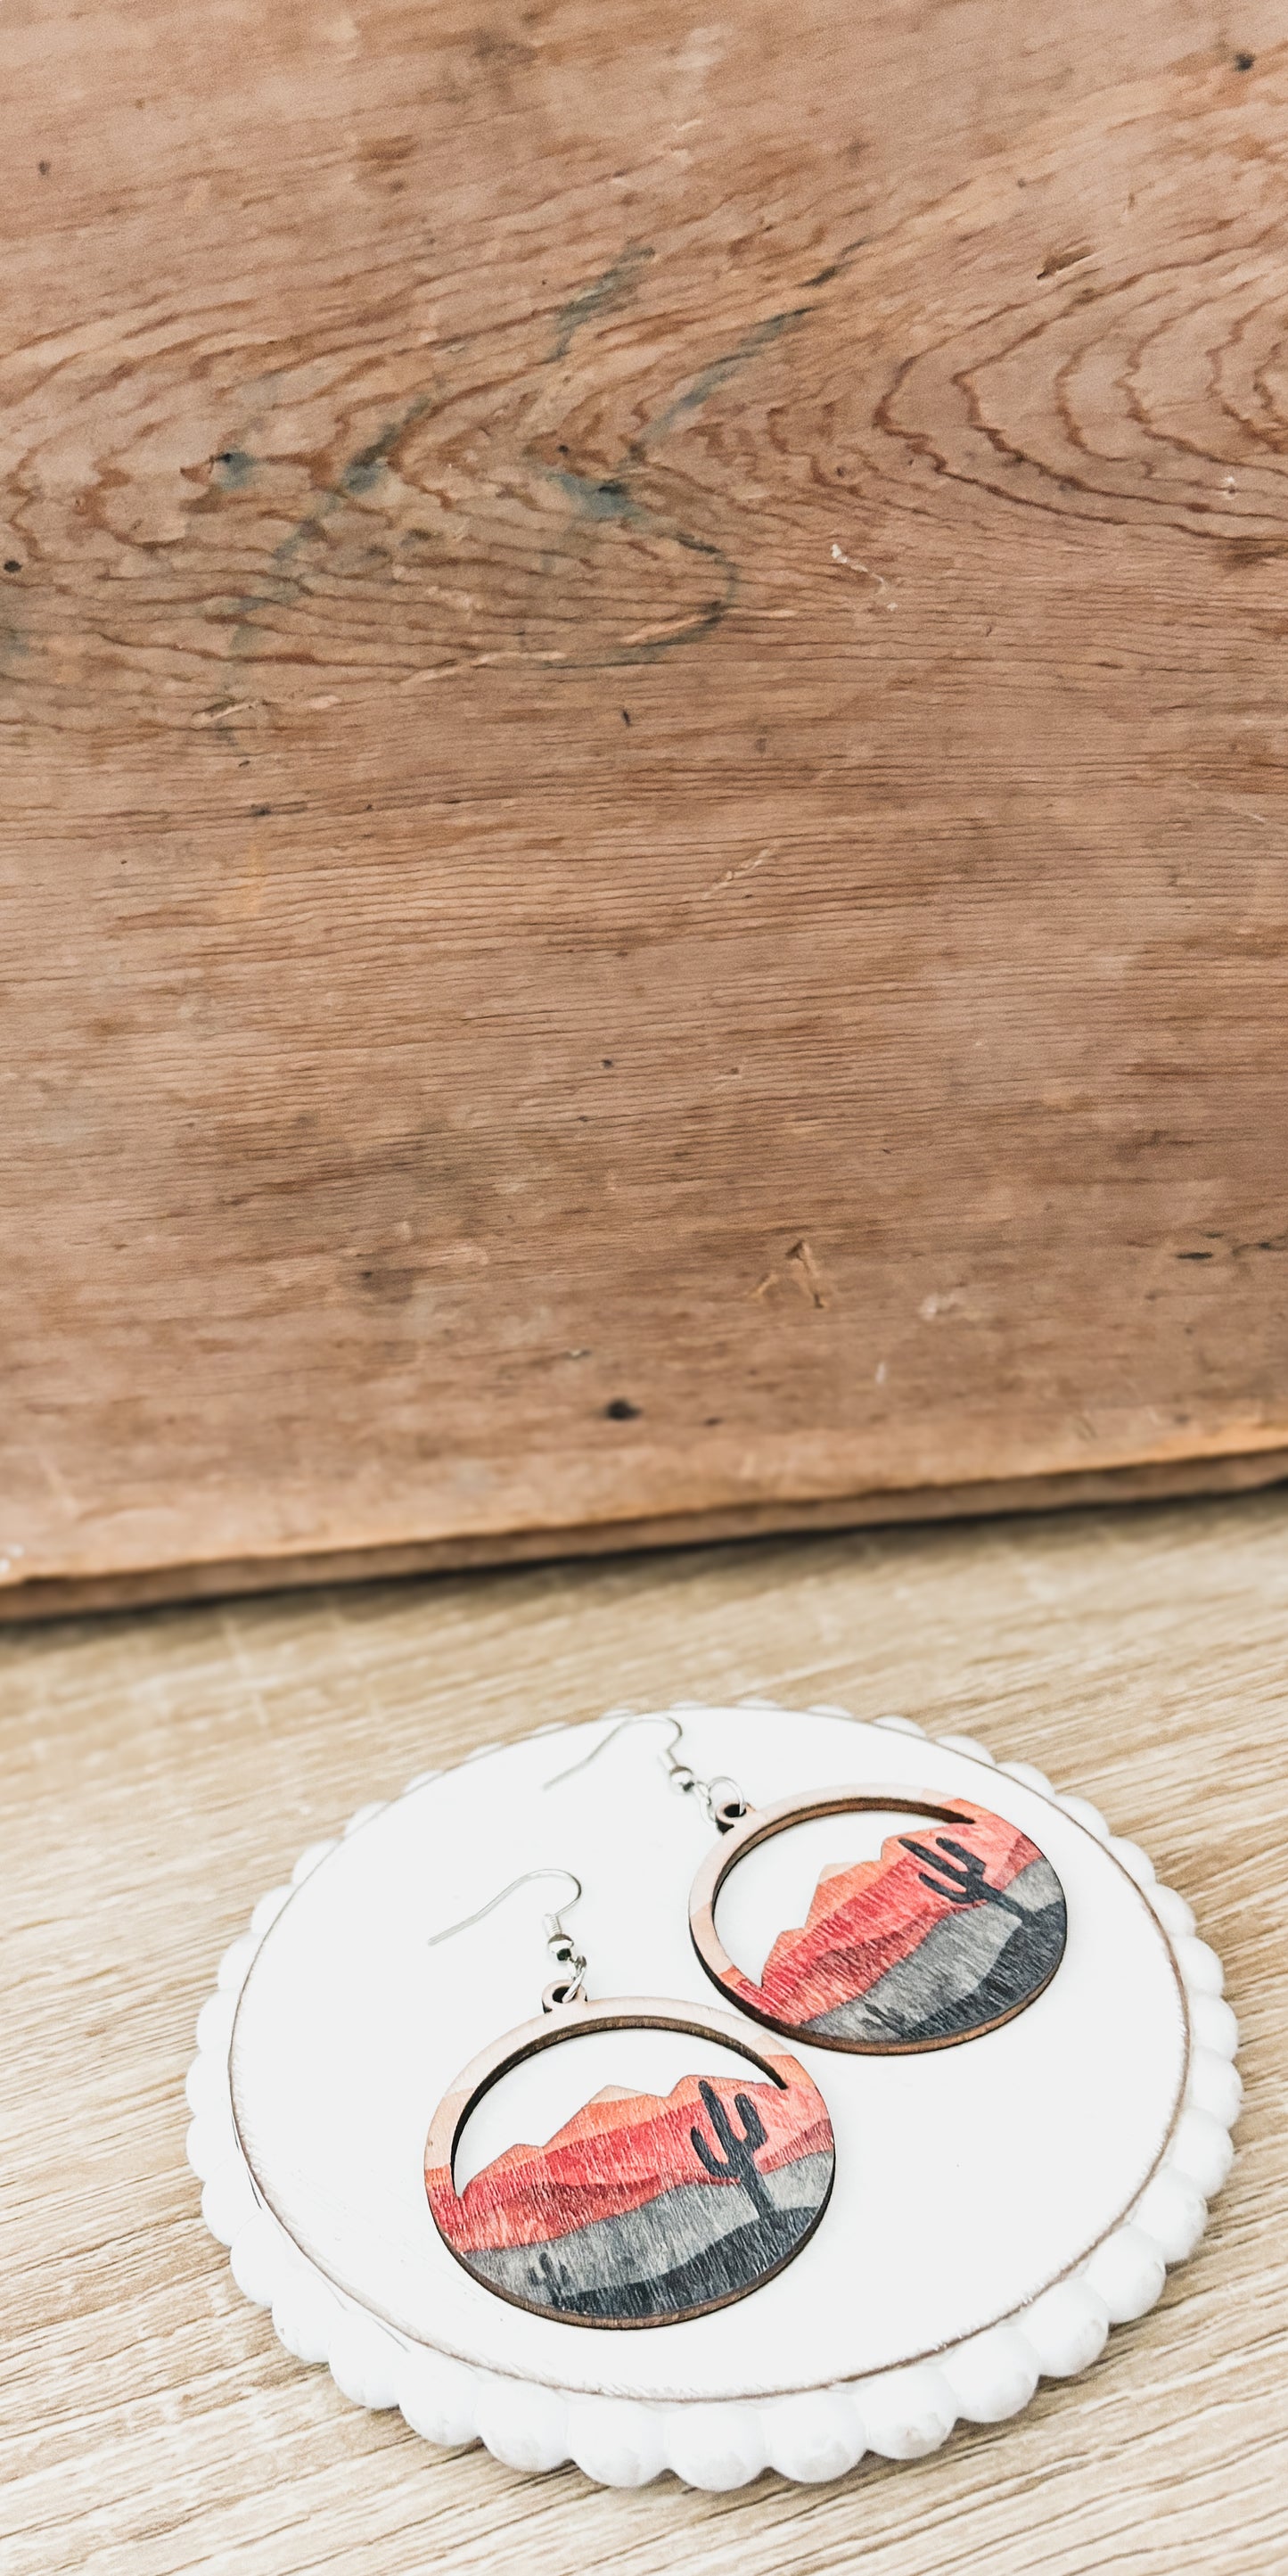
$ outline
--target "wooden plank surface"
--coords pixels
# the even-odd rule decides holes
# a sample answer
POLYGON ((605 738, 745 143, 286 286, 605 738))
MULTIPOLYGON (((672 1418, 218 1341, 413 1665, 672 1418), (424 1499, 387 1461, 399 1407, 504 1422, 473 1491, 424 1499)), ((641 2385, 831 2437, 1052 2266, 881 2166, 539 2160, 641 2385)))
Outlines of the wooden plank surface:
POLYGON ((0 1640, 0 1749, 8 1927, 2 2101, 0 2515, 4 2576, 322 2576, 417 2576, 430 2565, 464 2576, 570 2576, 609 2563, 637 2576, 842 2576, 1103 2576, 1271 2576, 1288 2544, 1288 2374, 1285 2370, 1286 2140, 1283 1680, 1288 1614, 1288 1503, 1261 1498, 752 1547, 49 1625, 0 1640), (1249 2093, 1235 2170, 1198 2256, 1082 2382, 1047 2389, 1015 2425, 958 2430, 943 2453, 907 2469, 869 2462, 839 2487, 798 2491, 771 2477, 727 2499, 695 2496, 668 2482, 636 2495, 595 2491, 574 2471, 529 2480, 476 2453, 436 2455, 391 2418, 366 2416, 281 2351, 204 2231, 182 2152, 192 2023, 223 1947, 303 1845, 425 1766, 544 1721, 584 1718, 612 1702, 755 1692, 962 1727, 1100 1801, 1117 1828, 1141 1839, 1226 1959, 1249 2093))
POLYGON ((464 1544, 496 1552, 608 1526, 641 1530, 1185 1462, 1284 1458, 1284 726, 1285 390, 1281 346, 1288 48, 1274 0, 1139 0, 1036 12, 1021 0, 721 0, 515 1, 338 0, 268 9, 258 0, 10 0, 0 27, 0 565, 4 1069, 0 1582, 25 1585, 464 1544))

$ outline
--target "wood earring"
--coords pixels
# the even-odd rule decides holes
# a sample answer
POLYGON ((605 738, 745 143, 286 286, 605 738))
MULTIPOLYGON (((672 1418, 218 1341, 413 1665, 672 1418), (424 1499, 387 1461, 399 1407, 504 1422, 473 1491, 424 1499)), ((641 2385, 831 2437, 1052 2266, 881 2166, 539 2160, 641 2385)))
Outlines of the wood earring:
MULTIPOLYGON (((425 2151, 425 2180, 430 2216, 446 2248, 482 2288, 522 2309, 563 2323, 614 2328, 661 2326, 698 2317, 747 2296, 793 2261, 820 2223, 834 2179, 834 2145, 827 2105, 796 2059, 754 2045, 741 2025, 718 2010, 647 1997, 588 2002, 582 1989, 586 1965, 557 1915, 547 1918, 547 1943, 562 1973, 545 1989, 542 2014, 505 2034, 471 2061, 444 2095, 431 2120, 425 2151), (718 2042, 756 2069, 756 2077, 685 2075, 665 2098, 616 2086, 600 2090, 545 2143, 514 2145, 457 2191, 453 2167, 466 2124, 485 2094, 525 2059, 598 2031, 664 2030, 718 2042)), ((439 1941, 475 1922, 512 1891, 508 1887, 476 1914, 432 1937, 439 1941)))
POLYGON ((1036 2001, 1058 1970, 1067 1938, 1065 1891, 1051 1863, 1032 1839, 994 1811, 960 1797, 929 1800, 924 1791, 854 1786, 792 1797, 762 1809, 751 1809, 731 1779, 700 1780, 674 1752, 682 1727, 669 1718, 674 1734, 662 1758, 675 1787, 697 1797, 720 1837, 695 1877, 688 1906, 691 1938, 702 1968, 728 2001, 776 2033, 816 2046, 862 2055, 911 2054, 958 2045, 997 2029, 1036 2001), (769 1839, 817 1818, 848 1813, 894 1811, 927 1820, 925 1833, 898 1831, 885 1838, 878 1858, 823 1871, 803 1923, 779 1931, 758 1980, 740 1970, 720 1940, 714 1916, 721 1891, 742 1860, 769 1839))
POLYGON ((1055 1976, 1065 1948, 1067 1925, 1064 1892, 1051 1864, 1029 1837, 990 1810, 958 1798, 930 1804, 921 1792, 843 1788, 821 1796, 803 1795, 739 1817, 700 1867, 691 1890, 689 1917, 693 1946, 708 1976, 733 2003, 772 2030, 817 2046, 866 2055, 909 2054, 957 2045, 996 2029, 1031 2005, 1055 1976), (783 1930, 774 1942, 758 1981, 746 1976, 728 1955, 715 1928, 718 1894, 738 1865, 759 1844, 812 1818, 892 1809, 925 1818, 932 1828, 923 1835, 901 1831, 885 1839, 878 1858, 821 1873, 804 1925, 783 1930))

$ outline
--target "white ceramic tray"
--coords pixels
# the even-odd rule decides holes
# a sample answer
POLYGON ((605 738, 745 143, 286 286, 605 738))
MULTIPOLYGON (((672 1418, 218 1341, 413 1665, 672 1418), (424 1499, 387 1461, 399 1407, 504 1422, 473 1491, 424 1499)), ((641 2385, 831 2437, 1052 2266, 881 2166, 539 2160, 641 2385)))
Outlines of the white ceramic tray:
MULTIPOLYGON (((542 1731, 415 1782, 391 1804, 361 1808, 336 1842, 311 1846, 226 1955, 198 2026, 189 2147, 209 2227, 230 2248, 234 2277, 300 2359, 325 2365, 355 2403, 390 2408, 442 2445, 477 2440, 525 2471, 575 2460, 592 2479, 629 2486, 669 2469, 698 2487, 731 2488, 771 2467, 799 2481, 840 2476, 867 2451, 913 2459, 941 2444, 958 2418, 994 2422, 1024 2407, 1042 2375, 1068 2376, 1094 2361, 1112 2324, 1143 2315, 1204 2230, 1207 2200, 1227 2176, 1240 2089, 1219 1960, 1195 1935, 1190 1908, 1087 1802, 953 1734, 934 1740, 901 1718, 865 1725, 832 1708, 789 1712, 758 1701, 727 1710, 681 1703, 684 1759, 704 1774, 732 1773, 754 1804, 843 1783, 973 1797, 1024 1829, 1054 1864, 1068 1900, 1068 1947, 1051 1986, 1011 2023, 965 2045, 887 2060, 794 2046, 828 2102, 836 2143, 836 2184, 822 2225, 788 2268, 736 2306, 642 2333, 569 2325, 498 2300, 451 2258, 429 2219, 421 2168, 430 2115, 462 2065, 535 2010, 547 1974, 539 1918, 560 1896, 536 1883, 448 1945, 428 1939, 527 1869, 567 1867, 585 1882, 574 1924, 593 1996, 648 1995, 719 2005, 688 1941, 687 1893, 713 1829, 665 1780, 661 1725, 630 1726, 574 1777, 545 1785, 608 1734, 610 1724, 542 1731)), ((779 1837, 736 1872, 721 1908, 721 1938, 754 1975, 770 1930, 801 1921, 821 1862, 875 1852, 884 1825, 856 1817, 846 1845, 833 1821, 779 1837)), ((612 2044, 597 2038, 548 2053, 520 2119, 498 2093, 471 2125, 473 2165, 568 2116, 558 2061, 612 2044)))

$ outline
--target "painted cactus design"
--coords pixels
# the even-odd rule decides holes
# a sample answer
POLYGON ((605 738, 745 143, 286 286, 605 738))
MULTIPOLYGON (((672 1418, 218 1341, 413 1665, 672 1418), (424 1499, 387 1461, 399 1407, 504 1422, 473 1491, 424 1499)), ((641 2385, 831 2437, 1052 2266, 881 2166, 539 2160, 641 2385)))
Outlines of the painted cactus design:
POLYGON ((428 2168, 425 2180, 432 2218, 452 2252, 481 2283, 516 2303, 565 2319, 612 2325, 666 2323, 742 2295, 781 2268, 815 2227, 831 2188, 834 2158, 831 2125, 820 2094, 791 2058, 768 2059, 782 2083, 684 2077, 667 2098, 610 2089, 600 2093, 544 2145, 515 2145, 457 2191, 446 2167, 428 2168))
POLYGON ((934 2045, 969 2036, 1008 2017, 1042 1990, 1059 1964, 1066 1938, 1066 1905, 1057 1875, 1037 1846, 1016 1827, 983 1808, 964 1810, 960 1821, 888 1838, 878 1859, 827 1871, 820 1877, 805 1925, 785 1931, 775 1940, 758 1983, 735 1968, 722 1982, 735 2001, 804 2037, 874 2050, 934 2045))
POLYGON ((734 2095, 733 2110, 742 2124, 741 2134, 735 2132, 720 2096, 709 2082, 701 2081, 698 2089, 714 2133, 725 2153, 719 2161, 697 2126, 690 2128, 691 2144, 711 2178, 737 2181, 746 2189, 759 2216, 768 2216, 774 2205, 764 2180, 755 2164, 756 2151, 767 2143, 766 2133, 754 2103, 744 2091, 734 2095))

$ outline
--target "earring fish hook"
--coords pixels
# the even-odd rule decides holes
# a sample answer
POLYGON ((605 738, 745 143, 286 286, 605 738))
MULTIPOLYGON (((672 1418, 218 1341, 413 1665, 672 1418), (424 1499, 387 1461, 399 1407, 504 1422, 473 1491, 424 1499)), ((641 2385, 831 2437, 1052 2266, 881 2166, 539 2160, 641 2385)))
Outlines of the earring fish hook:
POLYGON ((519 1875, 472 1913, 427 1937, 426 1946, 435 1946, 481 1921, 521 1886, 542 1878, 561 1878, 568 1882, 574 1891, 559 1910, 542 1918, 546 1944, 552 1959, 564 1973, 544 1991, 542 2008, 548 2011, 557 2005, 576 2003, 582 1999, 587 1962, 561 1920, 562 1913, 581 1900, 583 1893, 582 1881, 570 1869, 555 1867, 538 1867, 519 1875))
POLYGON ((625 1728, 660 1722, 671 1727, 670 1741, 661 1750, 660 1757, 671 1785, 682 1794, 695 1793, 706 1814, 721 1832, 726 1832, 749 1811, 737 1783, 725 1774, 706 1781, 698 1777, 688 1764, 678 1758, 676 1748, 684 1736, 681 1719, 669 1712, 628 1713, 622 1716, 587 1754, 543 1784, 547 1790, 588 1767, 625 1728), (729 1794, 719 1797, 721 1789, 729 1794))
MULTIPOLYGON (((566 1906, 574 1905, 581 1900, 583 1893, 582 1883, 573 1871, 558 1867, 539 1867, 521 1874, 490 1898, 474 1912, 428 1936, 426 1946, 435 1946, 481 1921, 520 1887, 537 1879, 557 1877, 570 1882, 575 1892, 573 1896, 565 1901, 566 1906)), ((547 1922, 562 1935, 564 1928, 557 1914, 545 1918, 547 1922)))
POLYGON ((683 1729, 679 1719, 662 1712, 638 1715, 629 1712, 620 1718, 588 1753, 544 1783, 543 1788, 549 1789, 588 1767, 624 1729, 651 1723, 664 1723, 671 1727, 670 1743, 660 1753, 669 1776, 687 1787, 693 1783, 693 1776, 687 1766, 674 1759, 674 1748, 682 1737, 683 1729))

